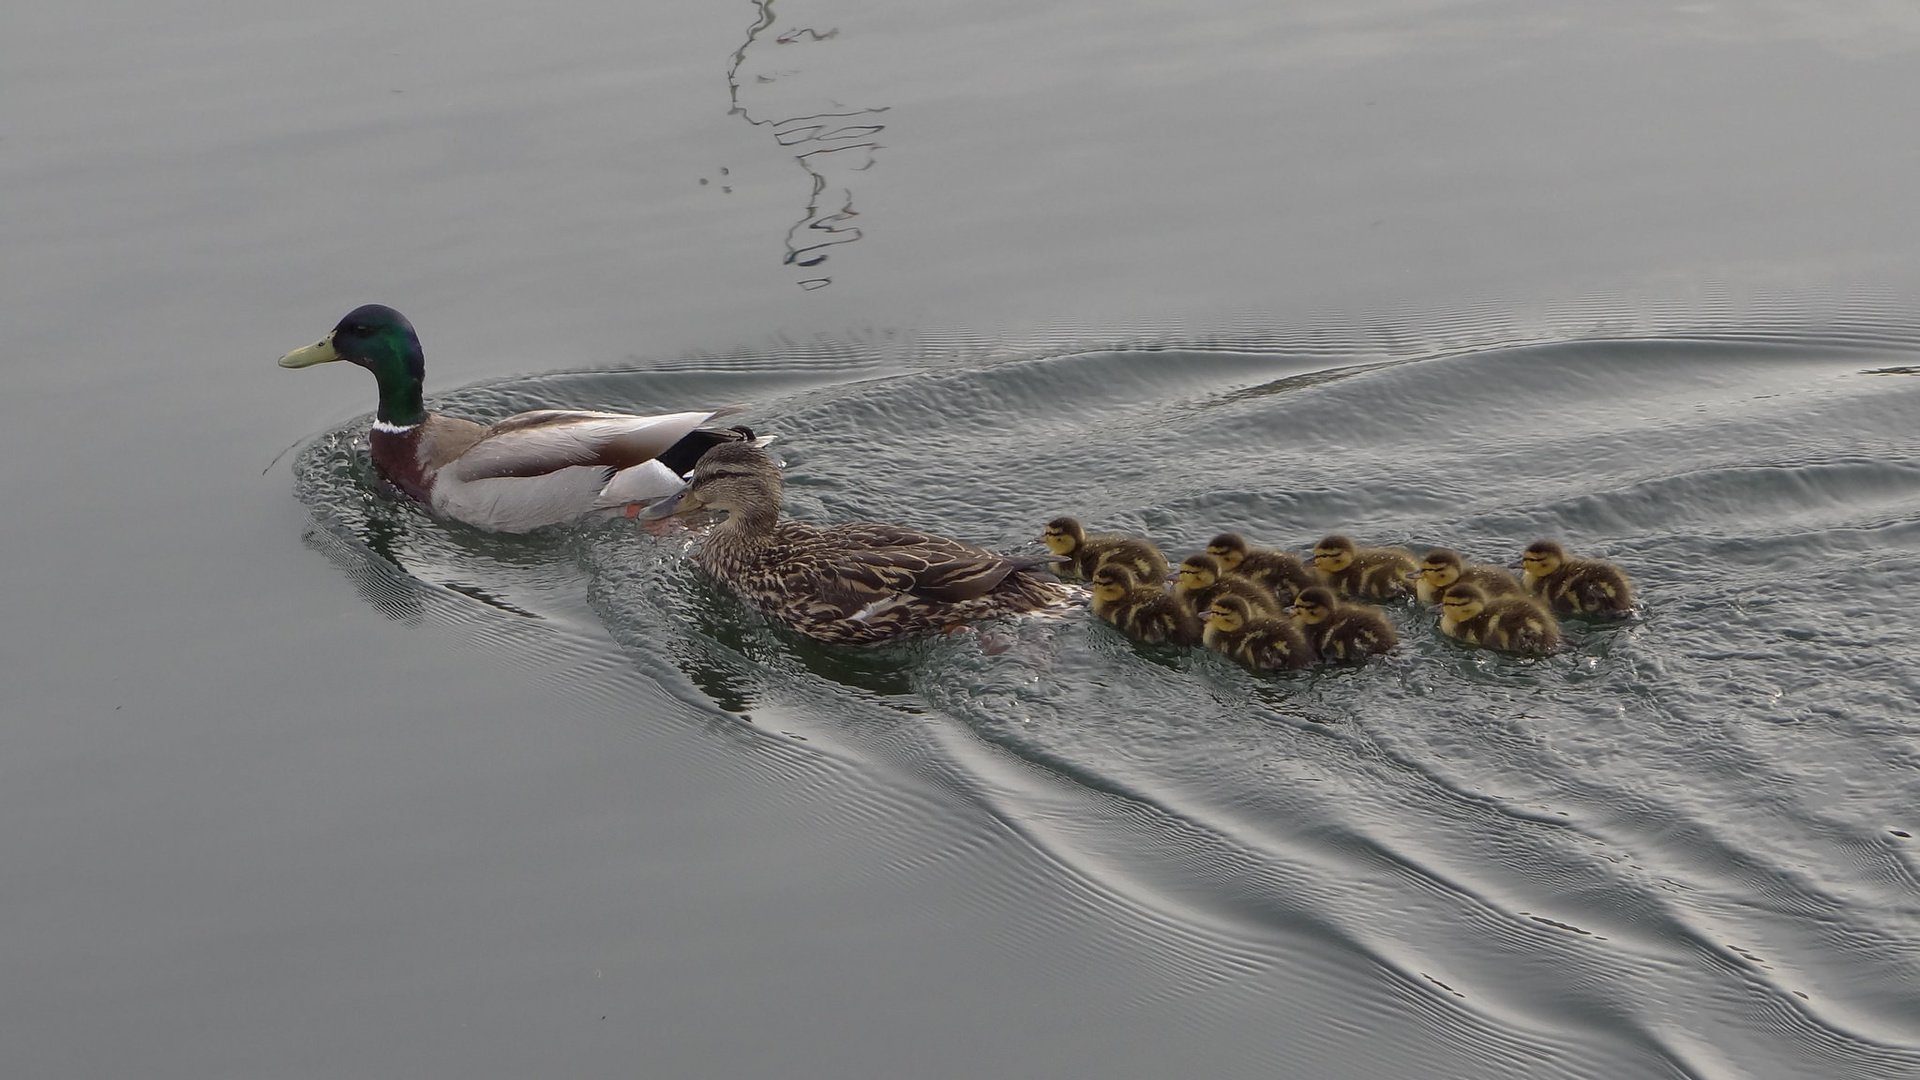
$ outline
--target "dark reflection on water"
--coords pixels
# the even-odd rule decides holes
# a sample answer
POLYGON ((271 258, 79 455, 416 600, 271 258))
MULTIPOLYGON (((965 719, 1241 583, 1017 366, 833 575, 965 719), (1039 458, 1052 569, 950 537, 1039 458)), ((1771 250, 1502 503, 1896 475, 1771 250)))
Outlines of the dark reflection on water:
MULTIPOLYGON (((877 121, 890 107, 849 108, 801 78, 809 70, 779 67, 799 60, 786 47, 808 47, 835 40, 840 31, 780 21, 773 0, 754 0, 757 17, 733 58, 726 75, 732 112, 755 126, 769 129, 779 147, 796 149, 794 158, 812 182, 803 216, 787 231, 784 263, 811 272, 827 263, 830 249, 861 239, 852 187, 857 175, 872 168, 885 126, 877 121), (800 79, 799 90, 782 85, 800 79)), ((818 272, 797 281, 802 288, 815 289, 831 284, 832 277, 818 272)))
MULTIPOLYGON (((1692 323, 1516 334, 1481 314, 1418 336, 1364 329, 1307 340, 1237 332, 1227 346, 1091 349, 1084 340, 1029 348, 894 340, 889 365, 871 344, 784 358, 714 358, 465 389, 448 401, 482 416, 540 403, 647 407, 724 388, 757 401, 751 423, 780 436, 796 516, 901 520, 1010 549, 1034 544, 1039 523, 1063 511, 1187 551, 1228 525, 1272 543, 1302 544, 1329 530, 1504 559, 1541 534, 1626 563, 1641 584, 1646 615, 1626 625, 1568 624, 1565 652, 1537 661, 1460 648, 1436 634, 1430 612, 1397 610, 1402 652, 1359 669, 1255 677, 1204 653, 1136 647, 1086 617, 1031 621, 870 651, 825 648, 771 627, 686 564, 687 536, 651 537, 614 522, 513 542, 445 528, 374 493, 355 438, 334 432, 301 455, 300 492, 335 535, 418 577, 502 610, 604 627, 643 676, 701 697, 755 730, 834 746, 979 805, 1098 894, 1228 955, 1288 955, 1306 936, 1387 982, 1328 984, 1345 1013, 1405 1012, 1500 1061, 1539 1060, 1536 1075, 1903 1076, 1920 1069, 1920 955, 1896 946, 1915 926, 1920 670, 1898 599, 1920 589, 1920 482, 1910 430, 1920 391, 1868 375, 1920 354, 1920 334, 1899 321, 1841 318, 1810 326, 1692 323)), ((354 577, 386 611, 394 590, 383 572, 354 577)))

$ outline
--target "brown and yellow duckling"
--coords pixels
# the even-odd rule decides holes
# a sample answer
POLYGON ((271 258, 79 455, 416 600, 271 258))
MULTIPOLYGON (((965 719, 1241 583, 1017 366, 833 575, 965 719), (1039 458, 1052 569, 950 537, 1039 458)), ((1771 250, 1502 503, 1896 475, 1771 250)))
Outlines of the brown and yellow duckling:
POLYGON ((1208 611, 1203 636, 1206 646, 1254 670, 1300 669, 1312 665, 1317 657, 1301 629, 1290 620, 1257 615, 1245 596, 1226 592, 1216 597, 1208 611))
POLYGON ((1154 544, 1142 538, 1102 535, 1088 535, 1078 519, 1062 516, 1045 524, 1041 539, 1050 552, 1069 561, 1056 567, 1056 571, 1064 576, 1090 580, 1094 571, 1110 560, 1121 561, 1131 569, 1137 578, 1163 582, 1171 572, 1166 558, 1154 544))
POLYGON ((1201 626, 1179 601, 1166 592, 1161 580, 1140 581, 1124 562, 1113 561, 1095 570, 1092 580, 1092 609, 1095 615, 1129 637, 1150 644, 1194 645, 1201 642, 1201 626))
POLYGON ((1217 536, 1207 544, 1206 553, 1219 559, 1225 570, 1239 575, 1273 592, 1282 605, 1289 604, 1300 590, 1318 584, 1317 580, 1300 559, 1290 554, 1268 548, 1252 546, 1241 534, 1228 532, 1217 536))
POLYGON ((726 513, 726 518, 708 531, 694 558, 708 573, 734 589, 747 602, 800 633, 825 642, 870 645, 917 632, 954 628, 976 619, 1069 606, 1074 593, 1045 569, 1050 556, 1011 556, 903 526, 875 523, 854 523, 825 527, 782 518, 782 471, 762 449, 745 442, 724 442, 703 453, 681 489, 639 513, 642 520, 706 510, 726 513))
POLYGON ((1633 592, 1625 573, 1614 564, 1600 560, 1570 558, 1560 544, 1550 540, 1540 540, 1527 547, 1522 555, 1522 581, 1528 593, 1555 613, 1621 619, 1632 614, 1633 592))
POLYGON ((1271 592, 1245 578, 1227 572, 1218 557, 1203 553, 1198 553, 1185 558, 1178 567, 1174 595, 1195 619, 1203 621, 1217 596, 1231 593, 1245 597, 1256 613, 1264 617, 1282 617, 1285 608, 1271 592))
POLYGON ((1389 652, 1397 646, 1397 633, 1381 609, 1369 605, 1342 603, 1328 586, 1316 586, 1300 592, 1291 608, 1292 615, 1321 659, 1336 661, 1362 660, 1370 656, 1389 652))
POLYGON ((1415 578, 1416 596, 1423 603, 1438 604, 1449 587, 1459 582, 1474 585, 1488 596, 1512 595, 1525 596, 1526 592, 1520 581, 1504 568, 1487 564, 1467 563, 1456 550, 1436 547, 1424 554, 1415 578))
POLYGON ((1527 597, 1516 595, 1488 596, 1478 585, 1462 582, 1450 586, 1443 595, 1440 628, 1443 633, 1467 643, 1507 651, 1537 655, 1549 653, 1558 648, 1560 636, 1556 620, 1544 607, 1527 597))
POLYGON ((1321 583, 1345 597, 1382 600, 1404 597, 1413 590, 1409 580, 1418 568, 1411 551, 1396 547, 1360 547, 1349 537, 1336 534, 1327 536, 1315 545, 1312 560, 1321 583))

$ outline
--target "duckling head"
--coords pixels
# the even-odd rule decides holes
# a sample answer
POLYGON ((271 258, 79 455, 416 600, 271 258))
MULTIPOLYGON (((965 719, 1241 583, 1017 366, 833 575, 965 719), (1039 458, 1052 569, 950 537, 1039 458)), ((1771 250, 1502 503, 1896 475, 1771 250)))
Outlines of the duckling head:
POLYGON ((1085 542, 1086 535, 1083 526, 1075 518, 1062 516, 1054 519, 1045 525, 1041 539, 1050 552, 1057 556, 1069 556, 1085 542))
POLYGON ((1122 563, 1110 562, 1098 569, 1091 578, 1091 591, 1094 599, 1103 602, 1117 602, 1138 587, 1137 581, 1130 569, 1122 563))
POLYGON ((1251 605, 1244 597, 1230 593, 1215 599, 1206 613, 1206 623, 1208 627, 1217 631, 1230 633, 1240 630, 1252 617, 1251 605))
POLYGON ((1556 542, 1549 540, 1540 540, 1528 546, 1522 553, 1521 566, 1526 576, 1530 578, 1544 577, 1552 574, 1561 568, 1567 558, 1564 548, 1556 542))
POLYGON ((1452 549, 1436 548, 1426 553, 1416 574, 1411 576, 1420 578, 1437 591, 1442 591, 1459 580, 1464 564, 1461 555, 1452 549))
POLYGON ((1314 546, 1312 560, 1316 569, 1324 573, 1332 574, 1343 571, 1352 564, 1356 556, 1356 546, 1353 540, 1347 536, 1335 534, 1325 537, 1314 546))
POLYGON ((1248 551, 1248 542, 1241 534, 1228 532, 1220 534, 1211 540, 1206 547, 1206 553, 1218 559, 1225 570, 1230 571, 1236 570, 1245 559, 1248 551))
POLYGON ((1315 586, 1301 591, 1296 597, 1290 611, 1294 621, 1310 625, 1323 621, 1331 615, 1337 604, 1336 600, 1331 590, 1322 586, 1315 586))
POLYGON ((1455 584, 1446 590, 1442 598, 1443 617, 1454 622, 1459 622, 1469 620, 1479 615, 1485 607, 1487 599, 1483 591, 1471 584, 1455 584))
POLYGON ((1183 592, 1208 588, 1215 584, 1224 570, 1220 560, 1213 555, 1203 553, 1190 556, 1183 560, 1178 569, 1176 591, 1183 592))
POLYGON ((730 441, 716 444, 698 460, 685 485, 674 494, 650 505, 638 515, 642 520, 651 520, 703 510, 725 511, 732 520, 777 518, 783 491, 781 470, 765 451, 746 441, 730 441))

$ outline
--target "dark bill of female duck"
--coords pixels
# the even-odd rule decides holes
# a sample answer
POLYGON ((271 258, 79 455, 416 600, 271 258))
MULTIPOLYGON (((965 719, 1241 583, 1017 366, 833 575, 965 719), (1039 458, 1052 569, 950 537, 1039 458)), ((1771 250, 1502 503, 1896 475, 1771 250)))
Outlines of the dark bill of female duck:
POLYGON ((749 428, 718 430, 701 427, 730 407, 649 416, 580 410, 539 410, 513 415, 488 425, 431 412, 423 403, 424 359, 418 336, 405 316, 385 305, 369 304, 352 310, 321 341, 285 354, 279 365, 298 369, 342 360, 365 368, 377 378, 378 406, 370 437, 371 456, 379 473, 403 492, 446 517, 492 531, 521 532, 567 521, 598 511, 633 510, 679 488, 680 478, 707 450, 720 443, 755 439, 749 428))

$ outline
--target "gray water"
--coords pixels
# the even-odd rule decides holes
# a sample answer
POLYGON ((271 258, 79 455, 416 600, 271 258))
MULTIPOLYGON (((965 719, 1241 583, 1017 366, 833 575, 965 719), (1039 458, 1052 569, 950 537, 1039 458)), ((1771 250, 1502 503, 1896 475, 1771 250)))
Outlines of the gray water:
POLYGON ((8 350, 0 429, 11 512, 0 519, 0 1069, 10 1076, 1284 1076, 1899 1077, 1920 1074, 1920 665, 1905 597, 1920 586, 1916 157, 1900 126, 1919 87, 1920 15, 1895 4, 1615 5, 1585 13, 1516 3, 1218 4, 1192 6, 868 5, 510 8, 171 4, 16 12, 0 37, 0 290, 8 350), (686 541, 604 521, 515 539, 449 526, 389 497, 364 459, 371 380, 344 367, 286 373, 271 361, 368 299, 397 305, 421 327, 434 405, 477 418, 545 404, 652 410, 740 400, 785 458, 795 515, 903 521, 1014 549, 1063 511, 1187 550, 1226 526, 1281 544, 1332 531, 1503 558, 1542 533, 1627 565, 1644 593, 1640 619, 1571 631, 1563 654, 1533 662, 1456 649, 1405 610, 1401 654, 1358 670, 1256 678, 1204 655, 1136 648, 1084 617, 1007 626, 865 653, 817 647, 767 625, 686 565, 686 541))

